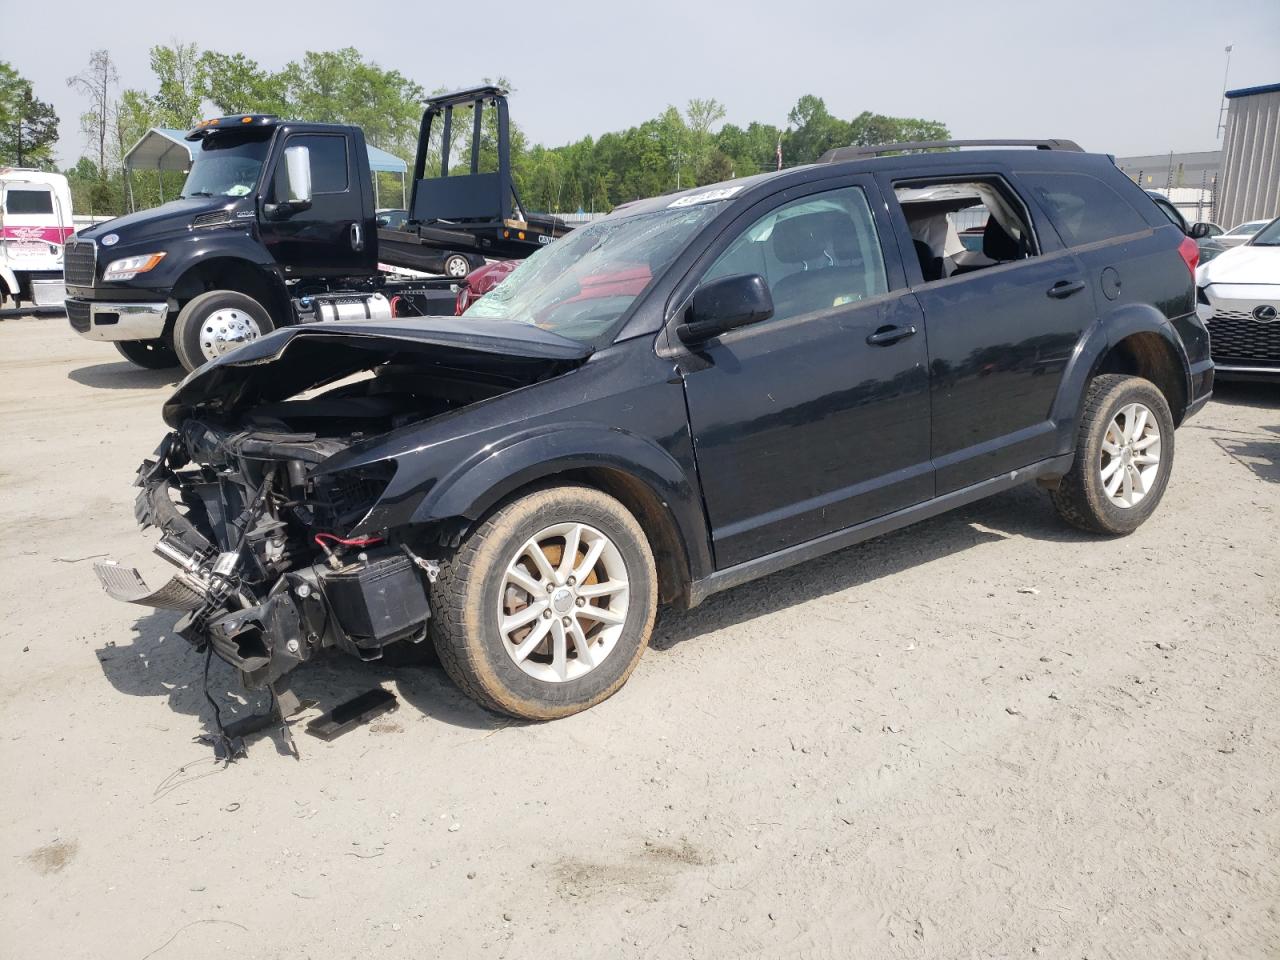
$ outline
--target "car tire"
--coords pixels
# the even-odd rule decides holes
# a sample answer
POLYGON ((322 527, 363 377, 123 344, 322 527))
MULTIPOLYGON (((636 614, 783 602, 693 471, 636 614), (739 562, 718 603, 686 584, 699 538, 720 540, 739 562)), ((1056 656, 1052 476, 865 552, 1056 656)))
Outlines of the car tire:
POLYGON ((464 279, 471 271, 471 264, 468 258, 461 254, 453 254, 446 257, 443 264, 443 271, 445 275, 453 279, 464 279))
POLYGON ((655 566, 649 542, 635 517, 616 499, 586 486, 566 485, 536 490, 505 503, 473 531, 444 565, 431 589, 433 638, 440 659, 450 677, 471 699, 492 710, 526 720, 550 720, 580 712, 608 698, 626 682, 649 642, 657 604, 655 566), (533 543, 545 563, 539 564, 528 549, 533 543), (574 562, 565 565, 572 542, 574 562))
POLYGON ((258 338, 274 330, 276 326, 268 310, 255 299, 236 291, 214 290, 196 296, 181 309, 174 327, 173 338, 178 359, 186 370, 191 371, 241 344, 258 338))
POLYGON ((1092 533, 1120 535, 1131 533, 1155 511, 1166 489, 1174 459, 1174 422, 1165 397, 1153 383, 1140 377, 1108 374, 1095 377, 1089 386, 1079 427, 1073 465, 1050 496, 1059 516, 1069 524, 1092 533))
POLYGON ((151 340, 115 341, 115 348, 127 360, 137 366, 147 369, 167 369, 179 365, 179 359, 171 343, 166 339, 153 339, 151 340))

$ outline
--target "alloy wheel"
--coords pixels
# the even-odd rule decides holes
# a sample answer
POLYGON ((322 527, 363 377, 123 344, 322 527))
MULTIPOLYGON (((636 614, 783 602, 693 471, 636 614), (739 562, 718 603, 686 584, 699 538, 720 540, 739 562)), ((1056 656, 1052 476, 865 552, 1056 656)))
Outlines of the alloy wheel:
POLYGON ((1161 439, 1158 422, 1151 410, 1141 403, 1130 403, 1122 407, 1114 416, 1103 437, 1099 464, 1100 476, 1105 494, 1114 505, 1126 509, 1135 506, 1151 491, 1159 475, 1161 459, 1161 439))
POLYGON ((526 541, 507 564, 498 603, 499 629, 506 654, 526 674, 541 681, 557 683, 578 679, 596 669, 613 651, 624 628, 629 600, 629 580, 625 562, 616 545, 602 531, 581 522, 564 522, 548 526, 526 541))

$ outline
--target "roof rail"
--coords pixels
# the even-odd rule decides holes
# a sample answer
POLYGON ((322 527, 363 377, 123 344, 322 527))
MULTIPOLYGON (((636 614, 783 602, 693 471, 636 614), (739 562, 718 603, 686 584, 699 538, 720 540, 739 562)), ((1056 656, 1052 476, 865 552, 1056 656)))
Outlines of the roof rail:
POLYGON ((1060 139, 993 139, 982 140, 911 141, 868 146, 850 146, 834 148, 822 155, 819 162, 830 163, 872 157, 891 152, 955 149, 965 147, 1033 147, 1039 150, 1060 150, 1083 152, 1082 148, 1072 140, 1060 139))

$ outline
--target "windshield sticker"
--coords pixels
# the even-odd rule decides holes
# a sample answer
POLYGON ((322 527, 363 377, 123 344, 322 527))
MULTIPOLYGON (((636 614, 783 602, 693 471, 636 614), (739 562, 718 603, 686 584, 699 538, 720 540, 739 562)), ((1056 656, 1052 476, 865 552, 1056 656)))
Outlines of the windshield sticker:
POLYGON ((678 208, 730 198, 743 188, 739 185, 683 196, 668 204, 668 208, 678 208))

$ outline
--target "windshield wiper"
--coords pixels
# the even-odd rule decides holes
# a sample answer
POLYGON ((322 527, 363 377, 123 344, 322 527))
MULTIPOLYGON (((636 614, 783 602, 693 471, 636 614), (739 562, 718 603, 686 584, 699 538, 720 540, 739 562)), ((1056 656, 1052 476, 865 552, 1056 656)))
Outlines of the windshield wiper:
POLYGON ((181 198, 208 197, 212 197, 213 193, 206 191, 195 191, 188 194, 183 194, 181 198))

